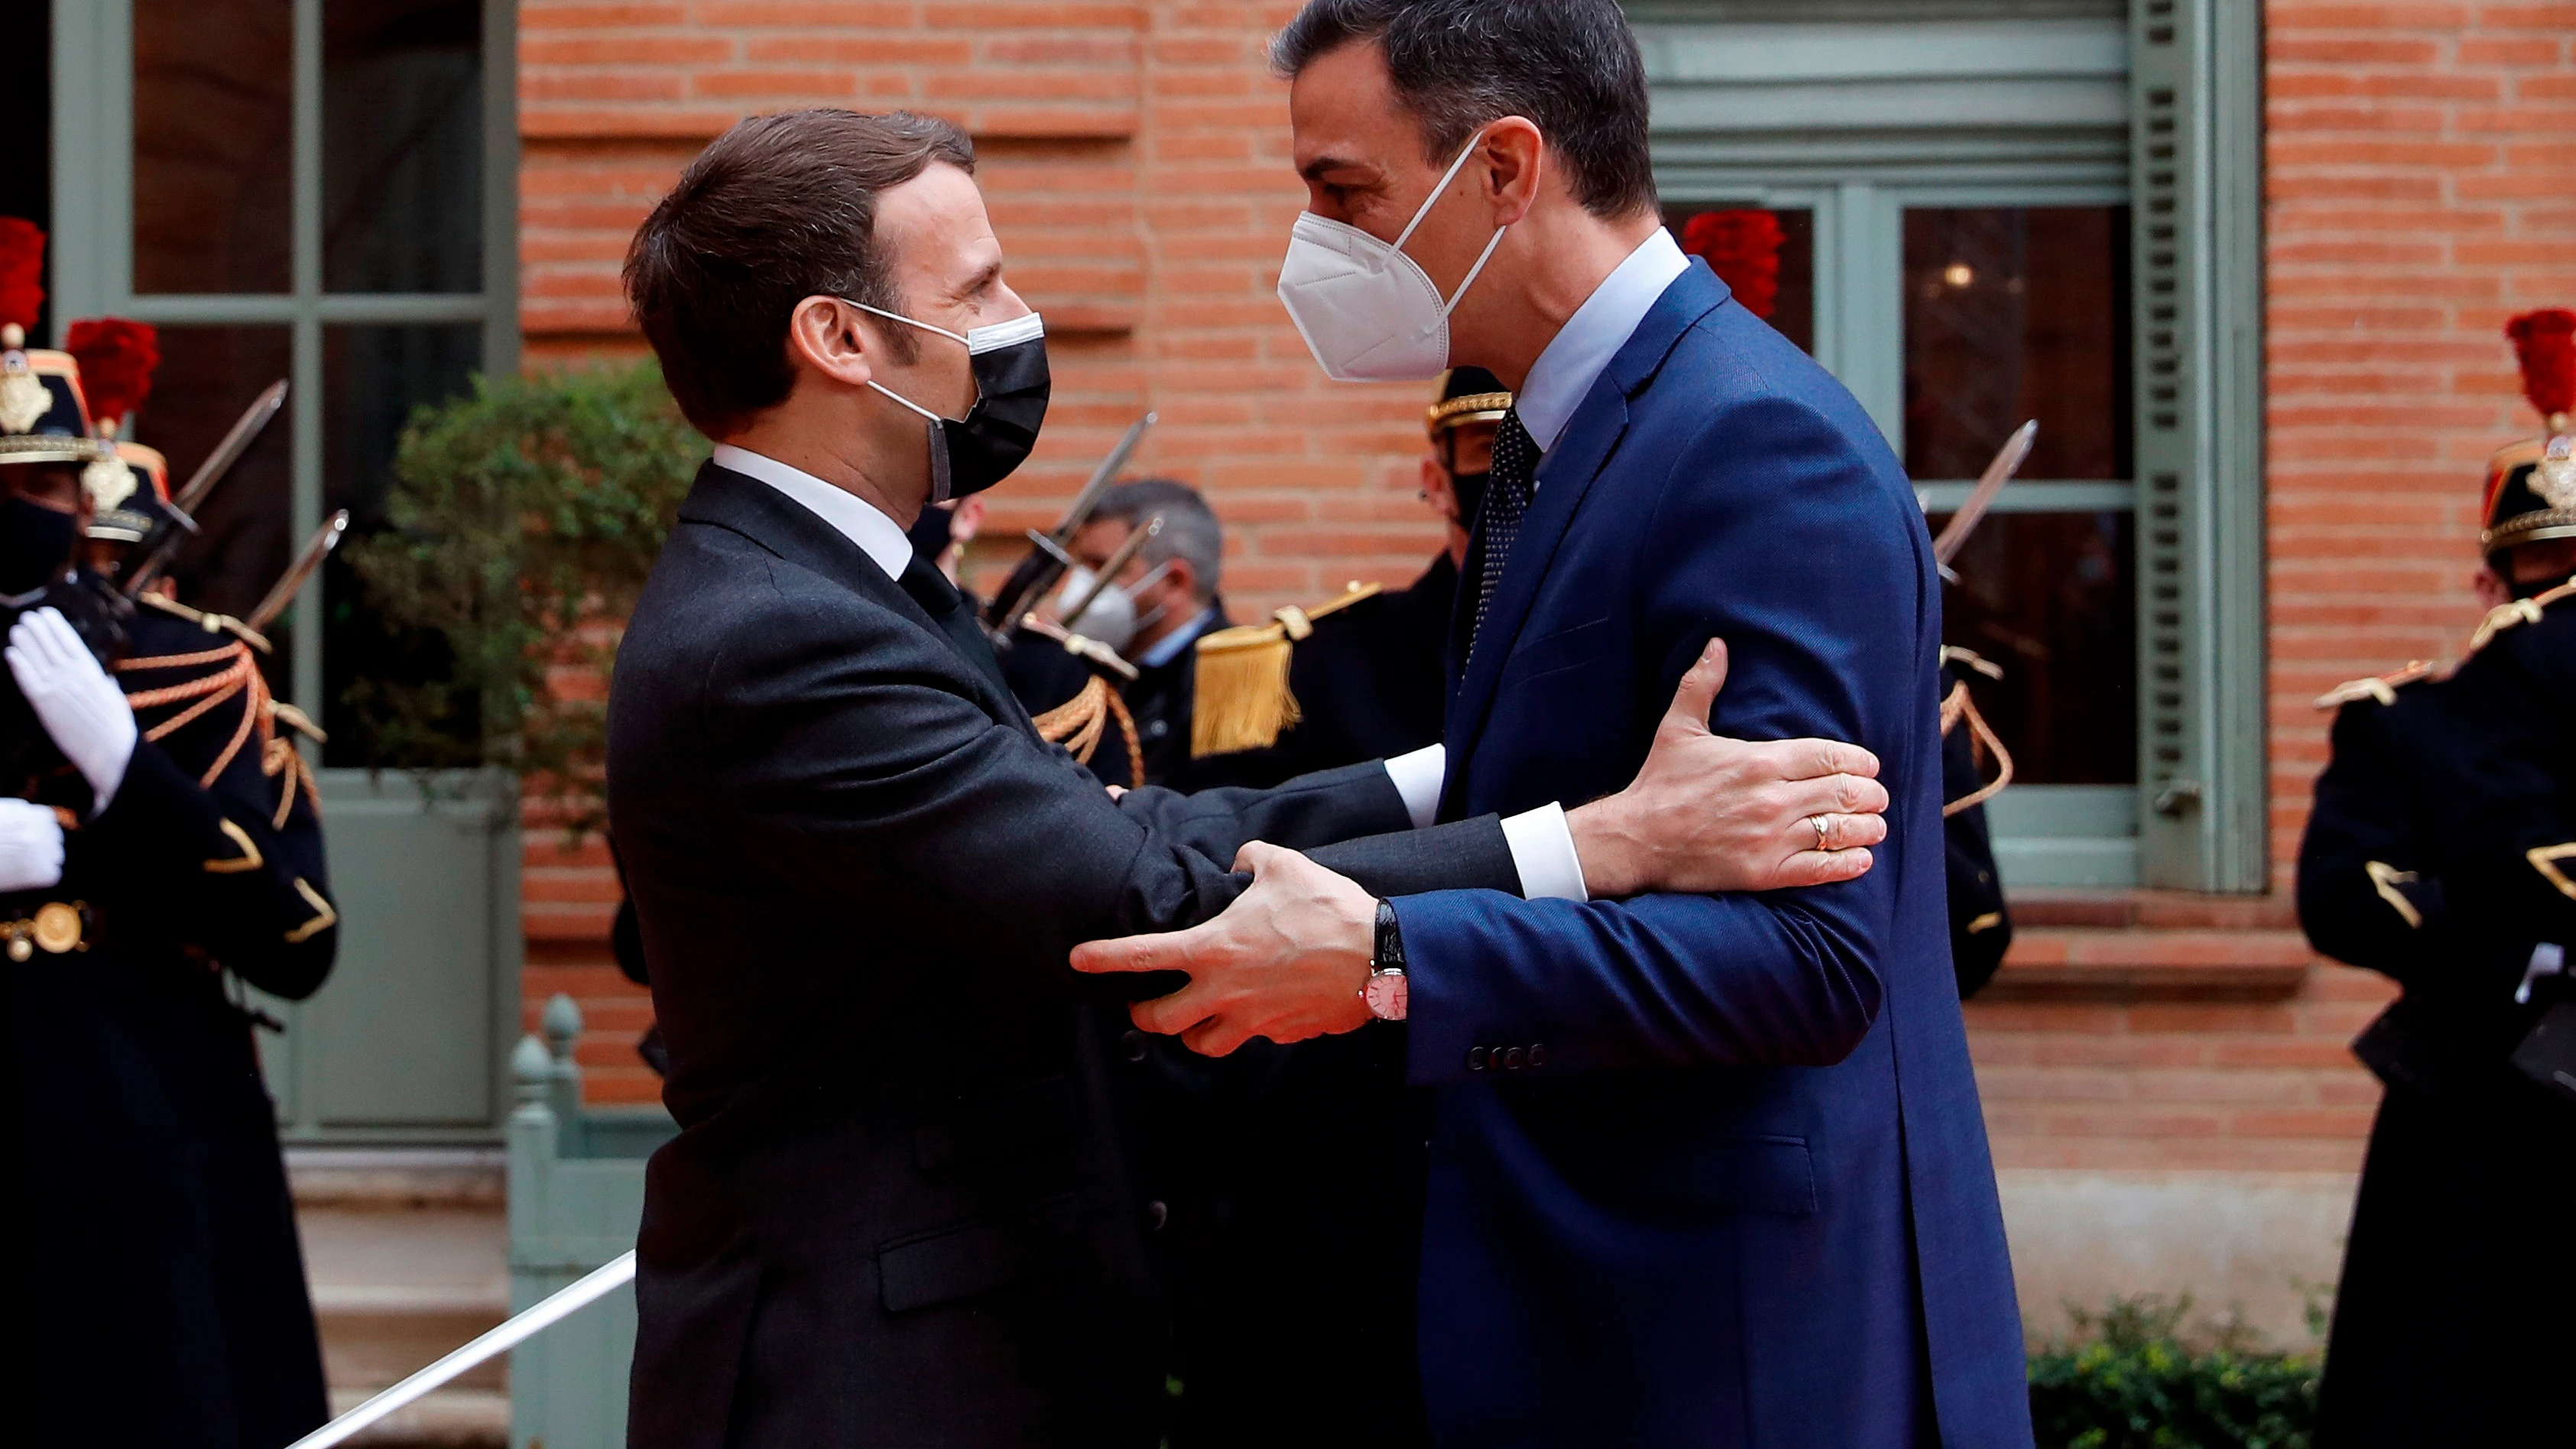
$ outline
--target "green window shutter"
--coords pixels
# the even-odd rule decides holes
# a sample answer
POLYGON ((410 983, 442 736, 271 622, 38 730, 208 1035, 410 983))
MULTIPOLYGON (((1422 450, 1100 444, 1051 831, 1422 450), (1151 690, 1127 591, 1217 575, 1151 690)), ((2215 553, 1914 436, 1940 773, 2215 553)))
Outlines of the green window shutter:
POLYGON ((2140 646, 2140 870, 2144 885, 2206 891, 2260 891, 2266 887, 2261 443, 2260 8, 2230 0, 2137 0, 2131 9, 2131 52, 2140 646))

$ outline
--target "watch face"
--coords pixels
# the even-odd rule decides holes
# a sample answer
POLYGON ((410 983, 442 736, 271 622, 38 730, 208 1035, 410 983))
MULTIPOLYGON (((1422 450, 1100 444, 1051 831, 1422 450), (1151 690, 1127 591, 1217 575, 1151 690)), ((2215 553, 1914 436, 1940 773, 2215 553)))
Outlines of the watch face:
POLYGON ((1406 976, 1398 971, 1375 974, 1368 981, 1365 994, 1366 1003, 1375 1017, 1387 1020, 1406 1020, 1408 1003, 1408 988, 1406 976))

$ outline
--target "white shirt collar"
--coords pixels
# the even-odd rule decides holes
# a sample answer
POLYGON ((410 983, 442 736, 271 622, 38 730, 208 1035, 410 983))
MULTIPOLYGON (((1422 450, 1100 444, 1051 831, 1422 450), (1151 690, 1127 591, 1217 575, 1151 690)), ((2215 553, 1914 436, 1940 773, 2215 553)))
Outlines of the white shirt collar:
POLYGON ((1519 418, 1542 453, 1552 450, 1598 378, 1671 283, 1687 269, 1689 261, 1667 229, 1659 227, 1606 278, 1549 343, 1534 364, 1515 400, 1519 418))
POLYGON ((769 485, 820 518, 852 541, 891 578, 899 579, 912 560, 913 547, 905 530, 867 501, 792 466, 733 445, 716 444, 711 458, 716 464, 769 485))

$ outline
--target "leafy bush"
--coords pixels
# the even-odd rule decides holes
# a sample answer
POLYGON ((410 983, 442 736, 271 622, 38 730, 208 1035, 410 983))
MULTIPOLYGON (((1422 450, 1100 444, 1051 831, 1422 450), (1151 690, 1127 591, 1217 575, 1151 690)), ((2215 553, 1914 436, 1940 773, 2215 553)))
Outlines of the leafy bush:
MULTIPOLYGON (((2315 1355, 2265 1351, 2239 1325, 2208 1329, 2187 1344, 2181 1327, 2193 1301, 2186 1295, 2170 1303, 2157 1296, 2115 1301, 2099 1316, 2071 1308, 2078 1342, 2055 1345, 2030 1356, 2031 1404, 2038 1446, 2052 1449, 2310 1449, 2316 1420, 2320 1362, 2315 1355)), ((2320 1314, 2311 1306, 2312 1328, 2320 1314)))
POLYGON ((472 394, 416 412, 398 444, 385 530, 351 542, 350 552, 371 609, 391 630, 424 632, 444 640, 444 667, 425 680, 360 679, 344 697, 370 733, 370 757, 403 759, 424 768, 495 764, 548 782, 576 836, 605 820, 600 776, 605 741, 604 680, 621 629, 707 446, 677 413, 654 365, 649 364, 476 379, 472 394))

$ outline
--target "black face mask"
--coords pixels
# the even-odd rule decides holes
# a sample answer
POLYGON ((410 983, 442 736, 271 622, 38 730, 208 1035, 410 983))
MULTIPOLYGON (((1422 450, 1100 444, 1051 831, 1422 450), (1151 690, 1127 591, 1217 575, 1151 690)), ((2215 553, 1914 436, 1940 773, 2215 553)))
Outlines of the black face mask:
POLYGON ((1037 313, 960 334, 861 303, 850 302, 863 310, 967 345, 979 397, 964 419, 948 419, 870 380, 871 387, 927 420, 931 478, 930 503, 941 503, 988 489, 1010 475, 1032 452, 1052 394, 1042 319, 1037 313))
POLYGON ((13 599, 40 592, 69 572, 78 536, 74 516, 12 494, 0 500, 0 595, 13 599))

